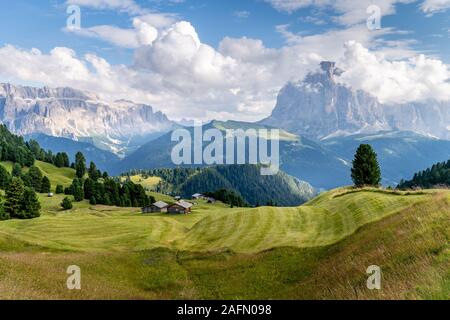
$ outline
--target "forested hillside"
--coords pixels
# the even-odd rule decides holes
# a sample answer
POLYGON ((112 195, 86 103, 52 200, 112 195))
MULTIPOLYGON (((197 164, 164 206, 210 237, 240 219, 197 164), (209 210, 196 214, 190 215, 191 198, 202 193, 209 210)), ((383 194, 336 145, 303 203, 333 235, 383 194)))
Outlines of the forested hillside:
POLYGON ((262 205, 271 204, 279 206, 292 206, 299 205, 307 201, 313 197, 315 193, 314 189, 307 183, 303 182, 280 171, 276 175, 268 176, 262 176, 260 173, 260 166, 252 165, 229 165, 192 169, 188 168, 162 169, 152 170, 140 172, 141 174, 161 177, 162 180, 157 187, 156 191, 160 192, 176 194, 186 197, 196 193, 200 193, 215 192, 222 189, 232 191, 241 196, 245 201, 251 205, 262 205))
POLYGON ((413 179, 406 181, 401 182, 398 187, 402 189, 411 188, 429 188, 446 186, 450 186, 450 160, 445 162, 438 163, 427 169, 414 175, 413 179))

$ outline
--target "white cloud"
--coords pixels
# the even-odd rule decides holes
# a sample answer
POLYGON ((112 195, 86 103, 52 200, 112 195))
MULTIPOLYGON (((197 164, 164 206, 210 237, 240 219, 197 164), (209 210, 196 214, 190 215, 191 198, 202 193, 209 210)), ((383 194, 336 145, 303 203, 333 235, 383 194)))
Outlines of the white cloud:
POLYGON ((355 89, 361 89, 375 95, 381 102, 388 103, 402 103, 414 101, 424 101, 429 99, 444 100, 450 100, 450 71, 449 66, 445 65, 441 60, 427 58, 423 55, 419 55, 402 61, 391 61, 385 58, 383 55, 375 54, 357 42, 351 41, 345 45, 345 53, 343 57, 340 61, 340 65, 346 72, 341 76, 341 80, 355 89))
POLYGON ((450 0, 425 0, 421 5, 421 10, 429 16, 433 15, 434 13, 441 12, 445 11, 450 8, 450 0))
POLYGON ((281 26, 277 29, 287 40, 288 44, 278 49, 267 48, 261 40, 245 38, 224 38, 217 49, 202 42, 194 27, 187 21, 178 21, 176 16, 170 15, 150 14, 143 16, 136 16, 133 21, 133 28, 118 30, 111 26, 99 26, 80 30, 88 36, 98 37, 117 45, 135 49, 133 62, 130 66, 112 65, 97 55, 77 56, 75 52, 67 48, 56 48, 49 53, 43 53, 35 49, 25 50, 9 45, 0 48, 0 78, 17 83, 37 83, 50 86, 68 86, 97 93, 104 100, 127 99, 150 104, 173 119, 183 118, 257 120, 269 115, 273 108, 280 88, 288 81, 300 80, 309 72, 317 68, 320 60, 336 60, 347 70, 342 81, 375 94, 384 101, 403 101, 407 99, 423 99, 434 96, 445 100, 449 95, 447 66, 438 61, 419 56, 409 49, 407 41, 390 42, 383 40, 382 36, 399 31, 387 29, 369 32, 364 25, 357 25, 341 30, 331 30, 322 34, 301 35, 290 32, 288 26, 281 26), (403 61, 392 62, 392 57, 403 61))
POLYGON ((411 44, 411 40, 405 40, 387 41, 382 38, 387 35, 397 34, 402 32, 387 28, 371 31, 364 25, 356 25, 343 29, 332 29, 320 34, 305 35, 293 33, 289 29, 289 25, 280 25, 275 28, 284 38, 288 44, 297 50, 315 53, 329 60, 335 60, 340 58, 344 53, 344 48, 343 44, 349 41, 355 41, 372 50, 382 52, 387 56, 394 59, 409 57, 415 55, 415 52, 409 49, 409 45, 411 44))
POLYGON ((145 11, 133 0, 67 0, 67 5, 76 5, 85 7, 89 7, 99 9, 118 10, 130 13, 131 14, 137 14, 141 13, 145 11))
POLYGON ((357 1, 351 0, 264 0, 269 3, 276 9, 280 11, 291 13, 300 9, 310 7, 314 7, 322 9, 326 9, 330 8, 336 11, 336 15, 333 19, 338 23, 349 26, 360 23, 367 20, 370 16, 367 12, 367 8, 372 5, 376 5, 380 8, 382 16, 391 15, 395 13, 395 5, 398 3, 409 3, 417 1, 415 0, 379 0, 375 2, 372 0, 361 0, 357 1))
POLYGON ((140 18, 133 18, 133 29, 124 29, 108 25, 103 25, 77 29, 78 28, 65 28, 65 32, 71 32, 81 36, 96 38, 100 39, 120 47, 129 48, 138 48, 147 45, 151 45, 158 35, 158 31, 157 29, 140 18))

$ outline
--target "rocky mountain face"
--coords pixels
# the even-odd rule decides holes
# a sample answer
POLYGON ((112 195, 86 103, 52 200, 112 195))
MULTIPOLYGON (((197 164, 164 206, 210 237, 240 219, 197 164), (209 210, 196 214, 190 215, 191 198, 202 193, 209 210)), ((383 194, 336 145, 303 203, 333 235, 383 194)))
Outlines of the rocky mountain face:
POLYGON ((155 112, 151 106, 142 104, 137 104, 127 101, 117 101, 111 104, 101 101, 96 95, 69 88, 39 88, 16 86, 8 84, 0 84, 0 122, 7 125, 10 131, 19 135, 27 135, 39 133, 57 137, 63 137, 81 141, 88 141, 103 149, 112 151, 118 154, 124 154, 126 150, 133 147, 132 142, 138 140, 138 137, 147 138, 167 132, 174 128, 174 124, 161 112, 155 112))
POLYGON ((321 139, 336 136, 363 133, 372 133, 385 130, 413 131, 422 134, 450 140, 450 103, 432 101, 397 105, 383 105, 373 96, 361 90, 355 90, 339 83, 339 76, 344 72, 337 68, 334 62, 321 62, 321 72, 308 75, 303 81, 296 83, 289 83, 280 91, 275 109, 270 117, 262 121, 261 123, 282 128, 291 132, 313 138, 321 139))

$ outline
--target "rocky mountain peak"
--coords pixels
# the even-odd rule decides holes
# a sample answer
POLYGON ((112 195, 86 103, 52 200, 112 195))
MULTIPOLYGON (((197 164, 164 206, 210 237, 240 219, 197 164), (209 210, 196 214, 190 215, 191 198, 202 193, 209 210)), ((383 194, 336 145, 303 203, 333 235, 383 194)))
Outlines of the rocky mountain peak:
POLYGON ((318 72, 308 74, 303 81, 288 84, 282 88, 278 96, 277 103, 270 117, 262 121, 263 124, 275 126, 297 134, 317 139, 321 139, 333 136, 360 133, 369 133, 384 130, 403 130, 446 139, 450 138, 450 130, 446 127, 450 121, 450 104, 433 101, 425 103, 413 103, 387 106, 380 103, 376 97, 367 92, 352 89, 336 80, 344 71, 336 67, 336 63, 329 61, 322 61, 318 72))
POLYGON ((78 140, 94 139, 98 147, 121 154, 127 151, 130 147, 130 141, 138 137, 147 137, 164 133, 173 129, 175 125, 162 112, 155 112, 151 106, 143 104, 137 104, 126 100, 109 103, 101 100, 94 94, 70 88, 53 88, 45 87, 39 88, 6 84, 0 84, 0 123, 6 124, 9 130, 19 135, 45 134, 50 136, 63 137, 78 140))

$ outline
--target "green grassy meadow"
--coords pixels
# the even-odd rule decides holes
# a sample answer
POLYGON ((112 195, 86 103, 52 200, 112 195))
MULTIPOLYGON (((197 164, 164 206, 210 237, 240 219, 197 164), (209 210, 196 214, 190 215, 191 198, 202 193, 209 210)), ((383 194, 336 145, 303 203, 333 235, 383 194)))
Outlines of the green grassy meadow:
MULTIPOLYGON (((64 196, 60 195, 51 198, 41 194, 42 217, 31 220, 12 220, 0 222, 0 299, 273 299, 449 299, 450 292, 450 191, 402 192, 372 189, 341 188, 323 194, 302 206, 295 208, 262 207, 258 208, 230 208, 220 203, 212 205, 199 201, 190 215, 142 215, 139 209, 98 206, 92 206, 87 202, 75 203, 72 210, 62 211, 59 205, 64 196), (374 264, 379 265, 383 273, 382 291, 373 291, 366 289, 367 267, 374 264), (79 265, 82 271, 82 291, 69 291, 65 286, 67 277, 66 270, 69 265, 79 265)), ((51 183, 70 184, 73 172, 38 163, 42 171, 50 176, 51 183)), ((168 201, 167 196, 154 194, 168 201)))

